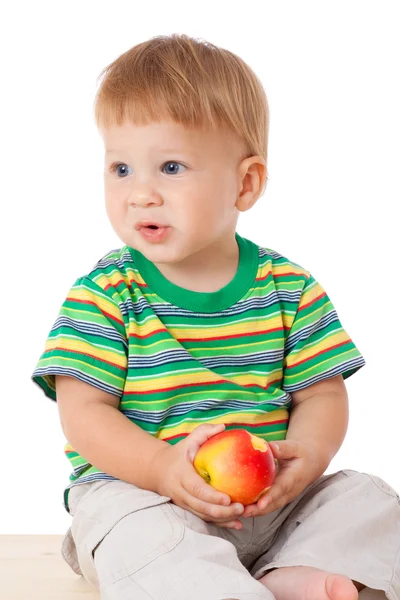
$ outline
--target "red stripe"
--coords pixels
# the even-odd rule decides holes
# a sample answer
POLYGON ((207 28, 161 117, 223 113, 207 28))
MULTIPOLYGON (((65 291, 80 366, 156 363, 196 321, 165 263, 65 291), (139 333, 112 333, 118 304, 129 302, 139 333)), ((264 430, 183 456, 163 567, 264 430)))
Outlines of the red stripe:
MULTIPOLYGON (((67 353, 74 353, 81 356, 86 356, 92 359, 94 359, 102 363, 107 364, 123 371, 126 371, 126 368, 106 360, 90 354, 76 350, 69 349, 57 346, 57 347, 47 351, 46 354, 48 354, 56 350, 58 350, 67 353)), ((46 355, 44 355, 44 358, 46 358, 46 355)))
POLYGON ((166 388, 160 388, 144 391, 145 390, 138 391, 124 392, 124 398, 128 396, 132 396, 145 394, 149 394, 160 393, 179 389, 183 389, 193 387, 204 386, 218 384, 226 383, 226 380, 221 380, 215 381, 208 382, 191 383, 183 384, 166 388))
POLYGON ((340 343, 332 346, 326 349, 322 350, 311 356, 293 364, 289 366, 286 366, 286 370, 293 368, 308 361, 313 359, 315 357, 330 351, 330 350, 338 348, 345 345, 349 343, 350 339, 340 343))
MULTIPOLYGON (((115 282, 114 284, 110 283, 105 286, 104 289, 107 290, 111 287, 115 287, 114 288, 120 285, 120 284, 125 285, 126 283, 125 279, 121 278, 121 279, 115 282)), ((132 282, 136 284, 138 284, 138 283, 135 279, 131 279, 130 281, 129 279, 127 285, 128 289, 132 289, 132 282)))
POLYGON ((194 338, 177 338, 178 342, 183 343, 181 342, 200 341, 206 342, 211 341, 225 340, 244 337, 248 337, 281 331, 284 331, 285 329, 289 330, 289 328, 281 327, 272 328, 267 330, 257 331, 249 331, 239 334, 240 333, 230 335, 218 336, 203 338, 198 337, 194 338))
POLYGON ((164 332, 164 333, 167 332, 166 328, 164 327, 165 328, 160 328, 153 331, 147 334, 142 335, 134 333, 131 333, 129 334, 129 338, 145 339, 157 334, 164 332))
POLYGON ((95 302, 91 301, 78 299, 76 298, 72 298, 67 296, 67 300, 72 301, 70 302, 75 302, 88 305, 91 305, 97 308, 101 313, 109 318, 114 321, 124 326, 124 322, 115 317, 109 313, 101 309, 100 308, 95 302))
MULTIPOLYGON (((233 382, 226 380, 222 379, 220 380, 215 380, 208 382, 202 382, 181 384, 179 385, 166 388, 160 388, 144 391, 136 391, 124 392, 123 397, 132 396, 143 394, 148 394, 161 393, 173 390, 181 389, 183 390, 192 387, 207 386, 226 383, 233 383, 234 385, 240 385, 233 382)), ((281 382, 281 377, 275 380, 271 380, 266 387, 261 386, 257 384, 240 384, 241 388, 257 388, 266 392, 273 384, 281 382)))
POLYGON ((307 279, 307 280, 309 279, 304 272, 299 274, 300 273, 290 272, 286 272, 288 273, 275 274, 274 277, 277 278, 291 276, 293 275, 297 277, 305 276, 307 279))
POLYGON ((143 282, 144 283, 140 282, 140 283, 136 280, 135 279, 131 279, 130 281, 132 284, 132 282, 136 283, 138 287, 143 288, 147 288, 149 287, 147 283, 143 282))
MULTIPOLYGON (((279 331, 290 331, 290 327, 279 327, 266 330, 251 332, 245 332, 241 334, 237 334, 221 336, 206 337, 200 338, 201 337, 189 338, 176 338, 179 343, 188 342, 205 342, 231 339, 264 334, 271 333, 279 331)), ((168 333, 167 328, 159 328, 147 334, 142 335, 134 333, 130 333, 129 336, 138 339, 145 339, 157 334, 164 332, 164 333, 168 333)))
MULTIPOLYGON (((270 421, 272 422, 256 424, 240 423, 241 422, 235 423, 226 423, 227 427, 236 426, 245 426, 246 428, 250 428, 254 429, 265 425, 273 425, 283 423, 287 423, 289 419, 283 419, 285 420, 270 421)), ((177 434, 173 436, 162 438, 162 441, 166 441, 171 440, 182 437, 186 437, 188 436, 190 432, 185 432, 183 433, 177 434)))
POLYGON ((208 386, 218 384, 227 383, 226 380, 221 380, 217 381, 192 383, 183 384, 166 388, 160 388, 144 391, 145 390, 138 391, 124 392, 124 398, 128 396, 132 396, 144 394, 148 394, 161 393, 181 389, 203 386, 208 386))
POLYGON ((319 300, 327 295, 325 291, 318 296, 309 302, 310 303, 305 304, 298 308, 298 312, 299 312, 309 307, 315 303, 319 300))
POLYGON ((261 281, 267 279, 268 276, 272 274, 272 271, 270 270, 262 277, 257 277, 256 276, 255 281, 261 281))

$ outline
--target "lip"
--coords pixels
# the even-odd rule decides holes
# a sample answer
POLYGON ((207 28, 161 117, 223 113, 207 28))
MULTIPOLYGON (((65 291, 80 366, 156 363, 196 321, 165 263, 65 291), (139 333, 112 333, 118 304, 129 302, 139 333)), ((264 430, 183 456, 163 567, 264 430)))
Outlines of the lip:
POLYGON ((139 221, 135 226, 135 229, 139 231, 141 229, 144 227, 155 226, 159 228, 164 228, 168 227, 167 225, 159 223, 154 221, 148 220, 141 220, 143 221, 139 221))
POLYGON ((166 240, 170 231, 170 227, 155 222, 153 221, 148 220, 144 221, 140 221, 136 224, 135 228, 146 242, 153 244, 160 244, 166 240), (153 225, 158 228, 152 228, 148 225, 153 225))

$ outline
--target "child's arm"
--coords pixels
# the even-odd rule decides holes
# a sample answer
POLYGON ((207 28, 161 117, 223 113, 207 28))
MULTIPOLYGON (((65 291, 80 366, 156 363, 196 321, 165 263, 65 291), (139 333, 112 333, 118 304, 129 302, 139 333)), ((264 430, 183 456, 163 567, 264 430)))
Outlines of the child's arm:
POLYGON ((348 398, 347 391, 341 374, 292 394, 292 409, 290 414, 289 425, 286 440, 296 440, 313 445, 318 463, 321 472, 318 476, 322 475, 341 446, 347 431, 349 417, 348 398))
MULTIPOLYGON (((144 489, 150 490, 171 498, 174 503, 188 510, 207 521, 213 521, 224 527, 236 527, 241 525, 238 519, 238 505, 230 504, 229 496, 216 491, 199 476, 193 466, 194 456, 198 449, 208 438, 224 429, 224 425, 201 425, 183 440, 173 446, 154 437, 132 422, 118 410, 119 398, 71 377, 65 376, 56 376, 56 394, 61 423, 66 438, 73 448, 90 463, 105 473, 144 489)), ((244 508, 240 505, 241 513, 244 508)))
POLYGON ((310 485, 323 474, 344 440, 347 429, 349 416, 347 391, 342 376, 338 375, 292 394, 292 404, 286 441, 271 442, 271 447, 275 456, 279 461, 280 469, 271 490, 255 504, 247 506, 242 516, 255 516, 272 512, 294 500, 304 489, 310 485))

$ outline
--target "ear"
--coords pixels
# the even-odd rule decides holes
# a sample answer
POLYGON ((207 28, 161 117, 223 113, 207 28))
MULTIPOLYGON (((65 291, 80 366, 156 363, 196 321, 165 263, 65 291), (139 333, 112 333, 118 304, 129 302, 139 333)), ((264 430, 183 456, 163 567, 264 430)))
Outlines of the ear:
POLYGON ((250 209, 265 190, 268 177, 267 176, 266 160, 260 156, 253 156, 244 159, 240 164, 238 168, 239 188, 239 192, 235 206, 239 211, 244 212, 250 209))

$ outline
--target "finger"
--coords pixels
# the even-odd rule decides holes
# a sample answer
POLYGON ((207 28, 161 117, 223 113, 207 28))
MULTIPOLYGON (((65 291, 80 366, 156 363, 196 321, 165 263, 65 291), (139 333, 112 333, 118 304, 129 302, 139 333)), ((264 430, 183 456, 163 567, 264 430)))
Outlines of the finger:
POLYGON ((243 525, 241 521, 239 520, 234 520, 236 521, 218 522, 214 523, 219 527, 229 528, 233 529, 240 530, 243 528, 243 525))
POLYGON ((225 428, 225 424, 221 423, 222 424, 203 424, 197 427, 189 434, 185 440, 188 448, 188 457, 192 463, 196 454, 201 446, 210 438, 217 434, 222 432, 225 428))
POLYGON ((182 507, 191 512, 203 520, 203 521, 215 524, 216 526, 235 529, 239 530, 243 528, 242 522, 238 519, 233 518, 227 519, 222 519, 211 516, 198 511, 188 505, 183 502, 182 507))
POLYGON ((216 526, 237 529, 242 529, 243 525, 239 519, 218 519, 197 511, 188 507, 187 511, 188 510, 194 514, 202 519, 203 521, 215 524, 216 526))
POLYGON ((189 501, 193 505, 194 509, 206 515, 213 520, 219 522, 228 521, 237 518, 243 514, 243 507, 239 504, 233 504, 228 507, 223 507, 219 505, 210 504, 192 497, 189 501))
POLYGON ((279 475, 275 480, 274 484, 268 492, 258 500, 257 504, 258 510, 264 511, 268 506, 268 512, 271 512, 280 508, 289 502, 293 498, 296 496, 296 490, 297 486, 292 476, 287 474, 285 473, 279 475))
POLYGON ((244 510, 243 514, 241 515, 243 518, 254 517, 265 515, 276 510, 287 503, 286 496, 279 496, 278 500, 276 499, 269 500, 264 499, 262 504, 260 500, 255 504, 247 505, 244 510))
POLYGON ((298 441, 294 440, 284 440, 277 442, 270 442, 269 444, 271 448, 275 458, 280 459, 285 459, 298 458, 302 456, 302 445, 298 441))
POLYGON ((218 491, 214 487, 207 483, 205 481, 193 468, 191 475, 181 480, 181 485, 189 494, 206 502, 213 504, 227 506, 231 506, 231 499, 229 495, 218 491))
POLYGON ((259 508, 261 514, 266 514, 271 513, 282 508, 288 504, 294 497, 285 496, 281 496, 278 498, 272 498, 267 502, 263 503, 259 508))
POLYGON ((230 520, 223 520, 221 521, 212 519, 212 518, 202 513, 198 512, 188 506, 187 508, 190 512, 201 519, 206 522, 212 523, 219 527, 229 528, 239 530, 243 528, 243 525, 240 520, 236 519, 230 520))
POLYGON ((259 507, 256 504, 253 504, 245 506, 242 516, 244 518, 258 516, 260 513, 259 507))
POLYGON ((239 504, 232 504, 227 507, 207 502, 200 499, 183 490, 181 492, 183 501, 191 508, 204 515, 214 521, 229 521, 242 515, 243 511, 243 505, 239 504))

